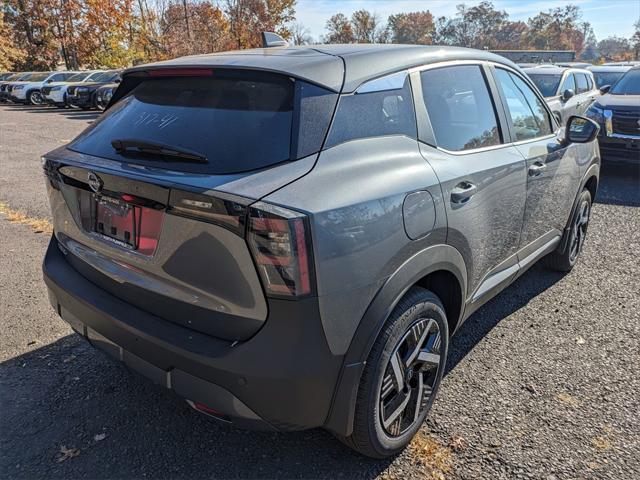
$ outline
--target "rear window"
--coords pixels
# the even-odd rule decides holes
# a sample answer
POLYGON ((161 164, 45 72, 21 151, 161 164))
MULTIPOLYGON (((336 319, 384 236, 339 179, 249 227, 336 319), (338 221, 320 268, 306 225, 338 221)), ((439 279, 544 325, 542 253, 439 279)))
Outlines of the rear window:
POLYGON ((214 72, 214 76, 145 78, 69 146, 71 150, 124 162, 157 166, 170 170, 217 174, 227 174, 255 170, 298 158, 319 151, 334 107, 337 95, 310 84, 275 74, 214 72), (117 152, 111 143, 118 140, 131 140, 165 145, 174 149, 194 153, 205 158, 206 162, 198 162, 177 158, 127 152, 117 152))
POLYGON ((550 97, 555 96, 562 76, 561 75, 545 74, 533 74, 529 73, 528 75, 533 82, 540 91, 544 97, 550 97))

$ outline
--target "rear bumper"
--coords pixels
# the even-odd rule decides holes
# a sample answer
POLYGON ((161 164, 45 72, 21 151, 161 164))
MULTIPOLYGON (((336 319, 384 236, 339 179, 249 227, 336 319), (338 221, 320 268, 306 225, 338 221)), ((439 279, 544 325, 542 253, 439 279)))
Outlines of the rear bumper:
POLYGON ((602 135, 598 137, 602 161, 630 162, 636 164, 640 164, 640 136, 606 136, 602 135))
POLYGON ((317 298, 298 301, 272 300, 269 305, 269 317, 263 328, 248 341, 233 344, 158 318, 107 293, 81 275, 68 263, 53 236, 44 260, 43 271, 52 304, 61 317, 90 342, 155 382, 173 390, 186 399, 203 404, 217 412, 216 416, 246 428, 294 430, 323 426, 328 416, 343 357, 332 355, 327 345, 319 318, 317 298))

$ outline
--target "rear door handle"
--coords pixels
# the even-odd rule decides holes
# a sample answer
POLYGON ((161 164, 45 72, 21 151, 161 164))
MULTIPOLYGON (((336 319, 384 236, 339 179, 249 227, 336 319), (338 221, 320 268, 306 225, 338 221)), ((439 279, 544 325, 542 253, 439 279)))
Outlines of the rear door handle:
POLYGON ((536 162, 530 166, 528 170, 529 174, 529 176, 536 176, 540 175, 546 170, 547 166, 545 163, 540 162, 536 162))
POLYGON ((457 185, 451 191, 451 202, 460 204, 468 201, 477 191, 477 186, 469 182, 462 182, 457 185))

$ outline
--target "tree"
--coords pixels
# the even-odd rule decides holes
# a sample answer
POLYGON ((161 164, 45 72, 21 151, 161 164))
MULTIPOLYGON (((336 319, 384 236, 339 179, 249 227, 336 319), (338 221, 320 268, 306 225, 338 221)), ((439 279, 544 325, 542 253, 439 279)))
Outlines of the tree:
POLYGON ((16 68, 14 67, 24 61, 26 57, 26 52, 23 50, 17 47, 14 38, 14 33, 10 26, 4 22, 4 16, 0 11, 0 71, 10 71, 16 68))
POLYGON ((379 19, 376 15, 366 10, 362 9, 352 13, 351 22, 355 43, 375 43, 384 37, 384 29, 381 29, 379 19))
POLYGON ((442 17, 438 19, 438 28, 437 37, 440 43, 482 49, 494 49, 498 47, 497 39, 501 30, 506 28, 508 21, 508 13, 496 10, 491 1, 483 1, 477 5, 470 8, 463 4, 456 6, 457 12, 454 18, 448 19, 442 17))
POLYGON ((325 27, 328 33, 324 39, 325 43, 336 43, 340 44, 353 43, 355 40, 355 36, 349 19, 343 13, 339 13, 332 16, 327 22, 325 27))
POLYGON ((633 35, 630 40, 633 50, 633 56, 635 60, 640 60, 640 18, 634 25, 635 29, 636 29, 633 35))
POLYGON ((597 48, 600 55, 602 57, 607 61, 616 61, 629 60, 631 56, 631 45, 628 39, 616 36, 611 36, 598 42, 597 48))
POLYGON ((529 31, 527 35, 527 42, 533 49, 559 49, 574 50, 579 56, 590 42, 594 42, 593 30, 589 24, 581 21, 581 13, 579 7, 572 5, 557 8, 542 12, 528 20, 529 31))
POLYGON ((286 39, 290 39, 291 33, 287 25, 295 19, 295 6, 296 0, 225 0, 224 13, 230 29, 230 34, 236 48, 253 48, 261 46, 261 32, 266 31, 272 31, 286 39))
POLYGON ((309 29, 300 23, 295 23, 290 26, 291 35, 290 39, 294 45, 308 45, 314 43, 313 38, 311 37, 309 29))
POLYGON ((433 43, 433 39, 436 29, 433 16, 429 11, 420 11, 418 12, 400 13, 389 17, 388 22, 390 38, 392 43, 413 44, 429 45, 433 43))

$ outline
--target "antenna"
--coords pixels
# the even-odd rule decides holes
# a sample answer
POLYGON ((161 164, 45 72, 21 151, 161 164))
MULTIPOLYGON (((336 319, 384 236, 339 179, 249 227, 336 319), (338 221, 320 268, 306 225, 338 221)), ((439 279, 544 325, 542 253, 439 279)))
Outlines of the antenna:
POLYGON ((288 42, 281 37, 275 33, 271 32, 262 32, 262 44, 263 48, 280 47, 284 47, 288 46, 288 42))

